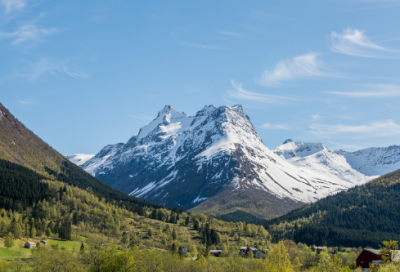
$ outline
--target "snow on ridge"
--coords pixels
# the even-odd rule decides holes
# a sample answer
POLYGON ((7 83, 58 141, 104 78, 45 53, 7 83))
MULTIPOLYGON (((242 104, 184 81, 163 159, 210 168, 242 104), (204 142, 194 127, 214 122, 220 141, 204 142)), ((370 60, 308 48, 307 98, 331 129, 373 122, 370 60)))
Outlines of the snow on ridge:
MULTIPOLYGON (((185 186, 188 172, 191 166, 176 168, 182 162, 192 163, 196 175, 206 175, 205 179, 216 186, 228 186, 235 190, 253 188, 270 193, 282 199, 288 198, 299 202, 308 203, 365 182, 370 178, 347 166, 342 156, 330 150, 320 143, 314 143, 285 141, 285 144, 273 150, 267 149, 240 105, 215 107, 211 105, 205 107, 192 116, 177 112, 173 107, 167 105, 158 113, 157 117, 147 125, 141 128, 137 136, 133 136, 127 143, 107 146, 81 167, 95 176, 100 173, 107 174, 109 169, 129 167, 140 161, 140 166, 156 173, 146 184, 137 172, 128 172, 135 178, 125 175, 128 183, 135 184, 136 180, 140 180, 139 187, 129 187, 130 195, 146 198, 171 195, 175 193, 166 189, 174 182, 180 182, 178 186, 185 186), (163 167, 168 171, 162 176, 156 174, 163 167), (217 167, 218 171, 210 172, 217 167)), ((193 196, 193 203, 200 203, 210 196, 196 193, 197 197, 193 196)), ((153 172, 145 173, 152 176, 153 172)))
POLYGON ((94 154, 85 154, 77 153, 75 154, 65 155, 64 157, 66 158, 75 164, 79 166, 81 166, 82 165, 95 156, 94 154))
POLYGON ((381 148, 368 148, 353 152, 349 152, 342 150, 332 150, 324 146, 320 143, 304 143, 300 141, 296 142, 290 141, 285 141, 284 145, 279 146, 272 151, 293 165, 305 171, 310 172, 319 173, 337 182, 344 181, 359 185, 363 184, 382 175, 396 170, 400 168, 400 146, 392 146, 381 148))

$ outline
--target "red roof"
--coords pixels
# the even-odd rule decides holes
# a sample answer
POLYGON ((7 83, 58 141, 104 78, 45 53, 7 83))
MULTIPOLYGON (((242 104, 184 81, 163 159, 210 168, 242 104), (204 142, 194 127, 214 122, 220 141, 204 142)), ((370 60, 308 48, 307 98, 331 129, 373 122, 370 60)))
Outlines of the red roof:
POLYGON ((34 242, 27 242, 27 243, 32 245, 36 245, 36 243, 34 242))

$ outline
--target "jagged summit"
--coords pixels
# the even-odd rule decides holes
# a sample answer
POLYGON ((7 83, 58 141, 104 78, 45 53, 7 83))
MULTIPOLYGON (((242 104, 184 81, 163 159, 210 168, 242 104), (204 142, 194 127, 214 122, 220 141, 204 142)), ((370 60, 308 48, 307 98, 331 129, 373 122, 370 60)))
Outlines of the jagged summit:
POLYGON ((285 144, 289 143, 294 142, 292 139, 288 139, 284 141, 283 144, 285 144))
POLYGON ((295 157, 302 157, 310 155, 318 152, 327 148, 322 143, 316 142, 305 142, 299 141, 295 142, 289 139, 285 141, 282 145, 274 149, 273 152, 279 156, 280 156, 285 159, 287 159, 295 157))
MULTIPOLYGON (((260 217, 279 215, 303 204, 315 201, 323 197, 354 186, 354 182, 339 180, 332 181, 317 173, 301 171, 283 158, 267 148, 263 143, 241 105, 215 107, 211 105, 204 107, 193 116, 188 116, 175 110, 172 106, 167 105, 160 111, 155 119, 140 129, 138 135, 132 136, 126 144, 108 145, 80 167, 96 177, 123 192, 169 206, 176 206, 217 215, 216 207, 221 207, 225 212, 235 211, 240 203, 241 207, 256 206, 254 210, 246 210, 260 217)), ((323 145, 298 142, 288 142, 282 150, 282 154, 291 149, 297 156, 323 149, 323 145)))

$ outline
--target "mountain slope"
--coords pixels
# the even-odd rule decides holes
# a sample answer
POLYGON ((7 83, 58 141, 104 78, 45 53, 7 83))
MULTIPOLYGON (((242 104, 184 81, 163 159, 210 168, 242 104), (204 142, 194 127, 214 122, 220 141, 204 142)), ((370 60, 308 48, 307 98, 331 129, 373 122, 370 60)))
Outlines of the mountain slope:
POLYGON ((240 105, 215 107, 207 106, 192 116, 177 112, 173 107, 167 105, 160 111, 155 119, 146 126, 142 127, 137 135, 132 137, 126 144, 120 143, 106 146, 97 154, 81 166, 86 171, 117 189, 126 193, 165 205, 182 207, 194 211, 215 215, 232 212, 239 208, 263 218, 282 214, 294 208, 351 187, 358 183, 351 181, 336 180, 332 181, 317 173, 309 173, 300 170, 275 154, 264 145, 247 116, 240 105))
POLYGON ((137 205, 144 206, 151 206, 157 208, 163 207, 161 205, 149 202, 145 200, 132 197, 122 193, 90 175, 79 167, 72 163, 28 129, 20 122, 0 103, 0 159, 2 159, 26 167, 35 171, 48 179, 53 179, 84 189, 88 188, 99 197, 103 197, 108 201, 121 201, 120 205, 125 205, 134 210, 137 205))
POLYGON ((399 208, 400 204, 400 170, 398 170, 380 177, 364 185, 356 187, 318 201, 317 202, 292 211, 285 215, 271 220, 258 221, 258 224, 262 224, 271 234, 277 240, 284 238, 293 239, 297 242, 302 242, 307 244, 336 246, 340 245, 345 246, 371 246, 376 247, 384 240, 396 240, 400 239, 400 212, 399 208))

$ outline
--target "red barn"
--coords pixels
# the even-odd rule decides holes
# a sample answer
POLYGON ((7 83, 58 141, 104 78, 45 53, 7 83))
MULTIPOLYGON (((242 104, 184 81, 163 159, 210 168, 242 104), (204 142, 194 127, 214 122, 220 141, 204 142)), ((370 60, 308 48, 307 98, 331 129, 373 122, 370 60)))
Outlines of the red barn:
POLYGON ((210 250, 210 254, 216 256, 214 257, 219 257, 221 255, 222 251, 223 250, 210 250))
POLYGON ((371 263, 373 263, 376 267, 383 261, 380 254, 380 250, 377 250, 369 248, 364 248, 362 252, 359 255, 356 260, 356 263, 357 267, 361 267, 363 272, 364 271, 368 271, 371 263))

